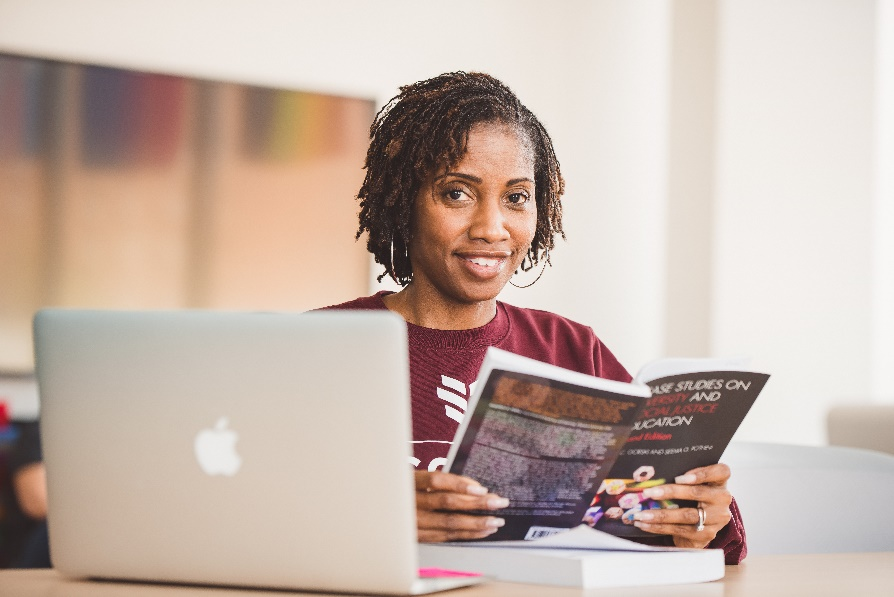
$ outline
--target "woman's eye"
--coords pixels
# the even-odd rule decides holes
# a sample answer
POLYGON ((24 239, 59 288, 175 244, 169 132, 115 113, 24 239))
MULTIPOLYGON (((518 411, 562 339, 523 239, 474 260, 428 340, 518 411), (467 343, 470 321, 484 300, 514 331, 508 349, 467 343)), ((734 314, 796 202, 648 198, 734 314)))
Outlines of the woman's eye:
POLYGON ((514 193, 507 196, 510 203, 518 205, 526 203, 529 199, 527 195, 523 193, 514 193))
POLYGON ((463 198, 464 192, 459 189, 451 189, 446 192, 446 196, 450 199, 455 200, 459 200, 463 198))

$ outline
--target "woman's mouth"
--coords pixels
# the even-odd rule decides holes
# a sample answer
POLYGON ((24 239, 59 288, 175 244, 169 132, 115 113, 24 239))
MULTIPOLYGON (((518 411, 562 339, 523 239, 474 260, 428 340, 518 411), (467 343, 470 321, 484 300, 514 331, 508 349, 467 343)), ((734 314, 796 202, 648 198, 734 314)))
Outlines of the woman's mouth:
POLYGON ((468 259, 470 262, 479 266, 487 268, 494 268, 498 267, 502 260, 497 258, 490 258, 476 257, 468 259))
POLYGON ((498 255, 459 255, 465 265, 465 269, 476 277, 485 279, 493 277, 497 275, 504 269, 508 256, 498 255))

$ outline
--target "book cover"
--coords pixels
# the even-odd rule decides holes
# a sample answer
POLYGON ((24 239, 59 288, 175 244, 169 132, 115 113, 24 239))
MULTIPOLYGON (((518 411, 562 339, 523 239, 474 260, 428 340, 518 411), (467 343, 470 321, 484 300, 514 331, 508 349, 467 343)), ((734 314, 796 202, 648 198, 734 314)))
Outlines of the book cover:
MULTIPOLYGON (((769 378, 766 374, 743 371, 711 371, 666 376, 648 381, 652 396, 648 398, 607 477, 601 484, 585 515, 585 523, 618 536, 627 537, 643 537, 652 535, 633 526, 633 516, 642 509, 695 507, 695 503, 648 499, 642 495, 644 489, 674 482, 676 477, 692 469, 718 463, 732 437, 769 378)), ((702 364, 710 368, 710 360, 702 364)))

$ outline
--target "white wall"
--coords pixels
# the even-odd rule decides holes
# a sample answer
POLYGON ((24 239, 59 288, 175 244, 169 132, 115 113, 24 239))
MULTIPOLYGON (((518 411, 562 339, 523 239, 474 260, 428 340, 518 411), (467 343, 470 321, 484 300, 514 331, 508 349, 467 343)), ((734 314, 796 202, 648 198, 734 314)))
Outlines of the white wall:
POLYGON ((894 358, 894 232, 894 144, 894 0, 884 0, 878 3, 876 17, 876 61, 875 68, 877 76, 874 108, 876 121, 875 172, 875 186, 873 214, 873 271, 874 283, 872 328, 873 332, 871 397, 877 402, 894 402, 894 389, 891 384, 890 374, 894 358))
POLYGON ((774 376, 741 438, 822 443, 824 410, 829 403, 868 395, 873 385, 879 395, 892 344, 877 330, 894 327, 885 299, 891 295, 891 247, 873 221, 891 222, 891 109, 878 109, 877 82, 885 80, 890 98, 891 74, 881 75, 879 55, 891 63, 891 5, 881 12, 874 0, 683 0, 453 1, 449 5, 405 0, 314 2, 290 0, 79 0, 3 0, 0 4, 0 51, 373 98, 382 104, 403 84, 453 69, 488 71, 510 84, 552 133, 568 184, 565 208, 568 239, 554 254, 555 266, 531 289, 505 292, 507 301, 550 309, 591 325, 630 369, 668 351, 700 349, 716 354, 749 354, 774 376), (685 275, 708 280, 687 304, 685 275), (710 99, 708 117, 680 102, 710 99), (669 233, 689 221, 696 222, 690 236, 669 233), (687 135, 686 117, 701 127, 701 135, 687 135), (673 37, 683 25, 693 27, 694 38, 673 37), (700 88, 688 101, 680 82, 700 88), (687 201, 688 188, 699 194, 694 202, 687 201), (884 116, 886 136, 876 134, 884 116), (687 144, 695 162, 684 161, 687 144))
POLYGON ((870 0, 726 0, 720 3, 712 351, 755 355, 755 365, 773 373, 773 379, 740 434, 742 439, 783 438, 798 442, 818 443, 824 440, 823 417, 829 403, 867 398, 869 390, 873 283, 872 262, 873 161, 874 155, 875 3, 870 0))
POLYGON ((672 13, 670 59, 671 67, 669 105, 667 222, 666 263, 666 327, 665 352, 673 357, 710 354, 713 248, 715 242, 714 207, 716 112, 718 12, 714 0, 674 0, 672 13))

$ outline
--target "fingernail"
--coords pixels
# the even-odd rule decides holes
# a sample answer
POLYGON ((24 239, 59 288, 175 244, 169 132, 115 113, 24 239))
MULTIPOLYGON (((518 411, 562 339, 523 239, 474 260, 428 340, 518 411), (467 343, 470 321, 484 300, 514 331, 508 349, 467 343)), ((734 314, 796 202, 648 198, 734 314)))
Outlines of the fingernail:
POLYGON ((675 477, 675 481, 677 483, 684 484, 688 484, 695 483, 697 479, 695 474, 686 474, 675 477))
POLYGON ((638 528, 644 529, 648 529, 651 528, 651 525, 647 523, 638 521, 634 521, 634 526, 638 528))
POLYGON ((505 525, 505 520, 501 518, 493 517, 489 517, 486 522, 486 526, 490 528, 494 528, 494 529, 502 527, 505 525))
POLYGON ((487 488, 479 485, 469 485, 465 487, 468 494, 481 496, 487 494, 488 492, 487 488))
POLYGON ((487 500, 487 506, 492 509, 503 508, 509 505, 509 501, 507 498, 497 497, 492 497, 487 500))
POLYGON ((635 514, 634 517, 635 520, 645 521, 654 520, 654 514, 650 512, 646 511, 642 511, 635 514))
POLYGON ((664 495, 665 491, 664 488, 658 487, 649 488, 645 489, 642 493, 644 497, 651 498, 659 498, 664 495))

